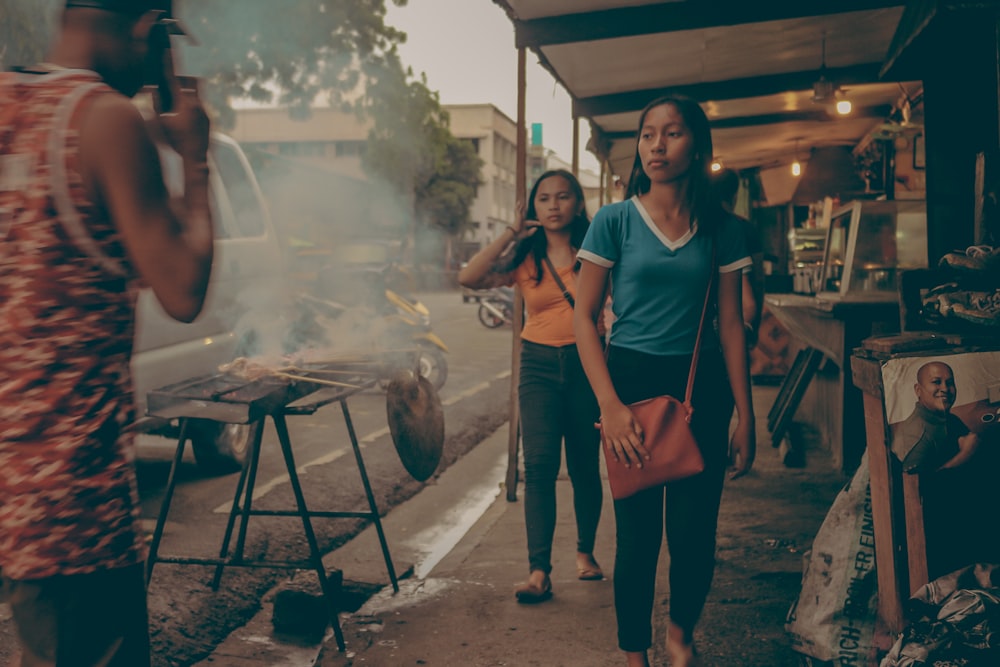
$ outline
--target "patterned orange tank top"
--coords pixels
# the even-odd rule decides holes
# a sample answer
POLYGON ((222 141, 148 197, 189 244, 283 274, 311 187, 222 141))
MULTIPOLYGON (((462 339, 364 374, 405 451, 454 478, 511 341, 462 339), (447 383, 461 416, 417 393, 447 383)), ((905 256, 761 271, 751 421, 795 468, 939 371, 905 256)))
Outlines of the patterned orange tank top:
POLYGON ((135 302, 134 276, 117 230, 101 207, 89 201, 78 167, 80 111, 97 95, 115 94, 93 71, 64 70, 46 74, 0 73, 0 569, 7 578, 24 580, 91 572, 134 564, 144 559, 132 436, 127 428, 134 418, 130 372, 135 302))

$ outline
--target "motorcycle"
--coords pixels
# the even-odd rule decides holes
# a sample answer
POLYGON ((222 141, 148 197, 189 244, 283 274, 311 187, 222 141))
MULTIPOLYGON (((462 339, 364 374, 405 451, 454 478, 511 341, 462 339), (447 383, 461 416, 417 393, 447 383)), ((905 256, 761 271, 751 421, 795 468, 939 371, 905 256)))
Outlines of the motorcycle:
POLYGON ((513 319, 513 312, 514 298, 513 289, 509 287, 499 287, 492 289, 480 299, 478 314, 479 321, 488 328, 497 328, 505 324, 511 324, 513 319))
POLYGON ((448 366, 445 355, 448 351, 448 347, 440 337, 431 330, 430 314, 426 306, 411 296, 386 288, 385 293, 386 300, 396 306, 397 311, 386 316, 394 329, 396 339, 406 339, 418 345, 417 370, 419 375, 426 378, 439 391, 447 380, 448 366))
POLYGON ((388 284, 387 276, 398 270, 390 266, 379 269, 366 269, 330 274, 326 289, 321 290, 322 295, 300 293, 296 300, 297 310, 295 338, 313 345, 328 346, 338 344, 350 347, 371 347, 385 351, 403 351, 398 355, 389 355, 392 360, 382 371, 378 381, 384 387, 399 370, 412 368, 439 390, 444 386, 448 375, 447 344, 432 330, 429 310, 418 299, 388 284))

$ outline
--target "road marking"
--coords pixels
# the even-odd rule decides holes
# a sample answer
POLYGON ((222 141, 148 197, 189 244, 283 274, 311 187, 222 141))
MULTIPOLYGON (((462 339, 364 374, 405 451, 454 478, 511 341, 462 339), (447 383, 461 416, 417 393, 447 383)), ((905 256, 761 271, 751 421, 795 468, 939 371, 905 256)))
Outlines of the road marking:
MULTIPOLYGON (((297 467, 296 471, 299 477, 304 476, 310 467, 331 463, 348 453, 348 448, 344 447, 333 451, 297 467)), ((255 484, 252 500, 256 502, 265 495, 279 486, 290 481, 288 473, 278 476, 262 484, 255 484)), ((228 514, 232 508, 232 501, 228 501, 215 508, 213 512, 219 514, 228 514)))
POLYGON ((490 384, 489 382, 483 382, 465 391, 441 401, 443 406, 451 406, 461 401, 489 388, 490 384))
MULTIPOLYGON (((333 451, 303 464, 296 469, 299 476, 305 475, 310 467, 323 465, 333 462, 349 452, 348 448, 344 447, 333 451)), ((290 478, 287 473, 278 476, 262 484, 255 485, 252 501, 255 502, 277 487, 289 482, 290 478)), ((446 400, 441 401, 443 406, 450 406, 489 388, 490 382, 483 382, 446 400)), ((370 444, 382 437, 391 434, 389 427, 384 427, 366 435, 359 439, 359 444, 362 448, 366 444, 370 444)), ((228 501, 215 508, 213 512, 219 514, 228 514, 232 508, 232 502, 228 501)), ((495 379, 501 379, 511 374, 510 369, 497 375, 495 379)))
POLYGON ((379 438, 391 433, 389 427, 384 427, 367 435, 360 439, 360 444, 369 444, 373 442, 379 438))

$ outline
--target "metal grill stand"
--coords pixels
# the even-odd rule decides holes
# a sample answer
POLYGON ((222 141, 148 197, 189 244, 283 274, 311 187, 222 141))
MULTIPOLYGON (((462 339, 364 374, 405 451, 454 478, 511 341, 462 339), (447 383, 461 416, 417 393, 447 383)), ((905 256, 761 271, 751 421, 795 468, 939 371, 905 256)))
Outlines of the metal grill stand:
POLYGON ((216 566, 211 588, 217 591, 225 566, 285 569, 312 569, 317 573, 339 649, 346 649, 338 614, 337 593, 328 580, 310 517, 371 519, 375 525, 389 577, 395 592, 399 590, 397 578, 347 403, 349 396, 376 383, 368 378, 351 378, 356 387, 316 390, 307 383, 267 382, 224 383, 217 375, 163 388, 149 394, 149 414, 169 419, 180 418, 180 432, 163 499, 149 551, 147 566, 147 586, 157 562, 216 566), (247 453, 234 496, 218 558, 159 556, 159 549, 188 435, 189 420, 193 418, 210 418, 227 423, 252 424, 252 431, 247 453), (370 509, 366 512, 308 510, 297 472, 286 422, 287 415, 311 415, 323 406, 334 402, 340 403, 370 509), (243 560, 248 523, 251 516, 299 516, 302 522, 309 549, 309 560, 243 560), (296 504, 295 510, 259 510, 252 507, 264 422, 267 417, 271 418, 276 430, 296 504), (230 554, 230 545, 237 517, 240 521, 235 547, 230 554))

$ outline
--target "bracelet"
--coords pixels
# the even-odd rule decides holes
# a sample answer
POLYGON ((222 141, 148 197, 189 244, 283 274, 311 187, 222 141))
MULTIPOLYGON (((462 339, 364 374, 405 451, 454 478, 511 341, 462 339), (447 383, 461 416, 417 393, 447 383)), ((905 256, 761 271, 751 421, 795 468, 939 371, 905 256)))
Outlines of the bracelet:
POLYGON ((511 225, 506 225, 506 228, 510 230, 515 238, 518 236, 519 232, 511 225))
POLYGON ((182 168, 186 171, 196 173, 208 173, 210 170, 209 165, 207 161, 203 161, 203 162, 185 163, 182 168))

